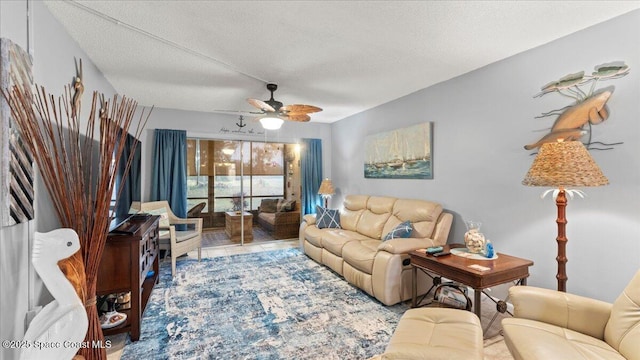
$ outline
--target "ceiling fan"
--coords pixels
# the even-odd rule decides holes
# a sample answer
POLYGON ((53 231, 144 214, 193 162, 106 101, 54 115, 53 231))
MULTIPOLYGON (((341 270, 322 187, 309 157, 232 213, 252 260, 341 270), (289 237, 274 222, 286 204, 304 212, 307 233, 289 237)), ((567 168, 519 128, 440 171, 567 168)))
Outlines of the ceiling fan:
POLYGON ((307 122, 311 119, 308 114, 322 111, 322 109, 316 106, 299 104, 285 105, 282 102, 275 100, 273 94, 278 88, 277 84, 270 83, 265 86, 270 91, 271 95, 270 100, 247 99, 248 103, 260 110, 259 112, 254 111, 248 113, 259 116, 255 119, 260 121, 263 127, 270 130, 279 129, 284 120, 303 122, 307 122))

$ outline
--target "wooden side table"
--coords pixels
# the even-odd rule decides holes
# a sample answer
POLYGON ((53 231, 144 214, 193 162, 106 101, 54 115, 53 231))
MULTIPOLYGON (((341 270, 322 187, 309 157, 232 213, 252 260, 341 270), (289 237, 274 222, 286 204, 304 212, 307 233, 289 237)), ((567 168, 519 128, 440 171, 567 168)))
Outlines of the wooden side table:
POLYGON ((249 212, 243 212, 242 216, 237 212, 234 211, 230 212, 225 212, 225 231, 227 235, 228 235, 232 242, 241 242, 241 218, 244 222, 244 242, 252 242, 253 240, 252 224, 253 220, 253 214, 249 212))
MULTIPOLYGON (((417 270, 434 273, 440 276, 466 285, 474 289, 474 312, 480 319, 481 313, 481 293, 487 288, 514 281, 521 285, 526 285, 526 280, 529 275, 529 267, 533 265, 532 261, 500 253, 496 260, 476 260, 459 256, 453 254, 446 256, 436 257, 417 251, 409 252, 412 268, 412 307, 417 307, 417 270), (489 270, 483 271, 468 267, 475 264, 489 268, 489 270)), ((450 251, 449 244, 443 250, 450 251)))

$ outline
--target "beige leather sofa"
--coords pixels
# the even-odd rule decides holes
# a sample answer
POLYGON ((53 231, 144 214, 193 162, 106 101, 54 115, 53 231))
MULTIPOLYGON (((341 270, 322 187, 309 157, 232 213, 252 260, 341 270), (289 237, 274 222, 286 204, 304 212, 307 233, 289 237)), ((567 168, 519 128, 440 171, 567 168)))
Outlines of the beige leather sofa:
POLYGON ((524 286, 511 287, 509 291, 511 300, 514 306, 514 318, 507 318, 502 321, 505 341, 511 353, 516 360, 531 359, 602 359, 613 360, 617 359, 640 360, 640 271, 638 271, 623 292, 613 304, 553 290, 524 286))
MULTIPOLYGON (((411 270, 408 252, 416 249, 446 244, 453 217, 450 213, 444 213, 440 204, 431 201, 360 195, 347 195, 340 213, 341 229, 329 228, 318 229, 314 213, 305 215, 300 226, 299 239, 305 253, 317 262, 325 265, 344 277, 348 282, 360 288, 386 305, 392 305, 411 298, 411 270), (382 241, 386 234, 403 221, 411 221, 413 228, 410 238, 400 238, 382 241)), ((424 293, 430 285, 430 278, 420 272, 418 293, 424 293)))

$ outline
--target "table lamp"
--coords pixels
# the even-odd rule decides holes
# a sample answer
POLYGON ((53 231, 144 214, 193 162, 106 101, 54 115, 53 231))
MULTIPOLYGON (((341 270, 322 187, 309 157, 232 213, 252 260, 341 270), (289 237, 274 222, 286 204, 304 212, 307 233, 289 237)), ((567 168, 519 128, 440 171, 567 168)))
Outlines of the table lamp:
POLYGON ((318 194, 321 195, 324 200, 324 207, 327 208, 328 204, 328 200, 335 192, 332 182, 329 178, 325 178, 322 182, 318 191, 318 194))
POLYGON ((560 141, 546 143, 541 146, 540 150, 522 183, 528 186, 548 186, 557 188, 556 192, 557 217, 558 237, 557 235, 558 253, 556 258, 558 265, 557 282, 559 291, 566 292, 566 284, 567 278, 565 265, 567 261, 566 252, 566 244, 568 240, 565 233, 567 220, 565 214, 567 202, 567 192, 571 196, 577 190, 570 190, 566 187, 589 187, 607 185, 609 182, 582 143, 578 141, 560 141))

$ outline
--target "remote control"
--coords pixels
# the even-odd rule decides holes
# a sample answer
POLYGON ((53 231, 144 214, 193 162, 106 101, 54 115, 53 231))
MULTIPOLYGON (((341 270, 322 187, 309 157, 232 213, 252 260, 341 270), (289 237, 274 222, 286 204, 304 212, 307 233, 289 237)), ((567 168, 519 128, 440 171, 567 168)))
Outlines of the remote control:
POLYGON ((450 255, 450 252, 446 251, 448 252, 443 251, 443 252, 434 253, 433 256, 437 257, 439 256, 443 256, 450 255))
POLYGON ((426 249, 426 252, 429 254, 433 254, 438 253, 443 251, 443 247, 441 246, 436 246, 434 247, 430 247, 426 249))

